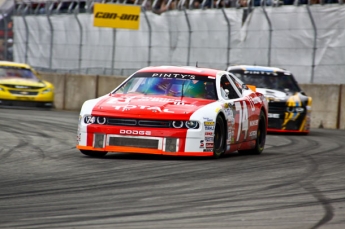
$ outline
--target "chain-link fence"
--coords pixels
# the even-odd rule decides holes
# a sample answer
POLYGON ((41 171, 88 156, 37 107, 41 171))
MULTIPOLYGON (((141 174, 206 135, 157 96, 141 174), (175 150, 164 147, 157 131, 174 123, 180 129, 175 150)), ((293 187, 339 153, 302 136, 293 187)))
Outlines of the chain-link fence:
POLYGON ((291 70, 301 83, 345 83, 345 6, 341 0, 337 3, 324 1, 314 5, 311 1, 294 1, 289 5, 288 1, 247 1, 215 0, 212 5, 209 0, 195 1, 175 1, 145 0, 141 1, 47 1, 41 2, 17 1, 13 17, 14 21, 14 60, 31 64, 38 70, 90 74, 115 75, 128 75, 140 68, 150 65, 196 65, 224 69, 229 65, 240 64, 249 64, 282 67, 291 70), (96 2, 107 3, 136 4, 142 7, 140 30, 134 31, 106 28, 95 28, 92 24, 92 14, 93 6, 96 2))

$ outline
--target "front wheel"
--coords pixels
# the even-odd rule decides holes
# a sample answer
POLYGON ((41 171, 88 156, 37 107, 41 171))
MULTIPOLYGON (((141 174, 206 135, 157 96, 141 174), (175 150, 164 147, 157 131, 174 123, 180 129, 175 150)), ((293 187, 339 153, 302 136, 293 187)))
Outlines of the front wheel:
POLYGON ((216 120, 214 135, 214 140, 213 144, 214 144, 213 152, 213 156, 214 158, 218 158, 224 153, 225 133, 225 128, 224 121, 222 117, 218 116, 216 120))
POLYGON ((264 149, 266 139, 267 131, 266 122, 266 118, 265 114, 261 109, 260 115, 257 133, 256 143, 255 144, 255 148, 248 150, 239 150, 238 152, 242 154, 247 154, 258 155, 262 153, 264 149))
POLYGON ((102 151, 98 151, 84 150, 80 150, 81 153, 88 156, 98 158, 104 157, 107 153, 107 152, 102 151))

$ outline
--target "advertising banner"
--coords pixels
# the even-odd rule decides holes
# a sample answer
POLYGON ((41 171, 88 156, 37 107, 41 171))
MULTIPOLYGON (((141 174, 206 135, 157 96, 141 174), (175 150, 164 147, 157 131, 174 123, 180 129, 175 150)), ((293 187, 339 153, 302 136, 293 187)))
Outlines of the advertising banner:
POLYGON ((106 4, 96 3, 94 6, 94 26, 99 27, 107 27, 114 28, 129 29, 138 30, 140 23, 140 15, 141 7, 137 5, 110 4, 106 4))

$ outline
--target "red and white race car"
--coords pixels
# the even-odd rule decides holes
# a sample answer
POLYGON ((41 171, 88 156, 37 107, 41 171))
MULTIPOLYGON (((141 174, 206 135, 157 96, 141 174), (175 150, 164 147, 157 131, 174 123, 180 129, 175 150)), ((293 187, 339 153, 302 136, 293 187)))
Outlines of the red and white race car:
POLYGON ((191 67, 161 66, 157 67, 146 67, 134 73, 110 93, 99 98, 86 101, 82 106, 79 118, 77 147, 83 154, 93 157, 101 157, 110 152, 155 154, 181 156, 212 156, 217 158, 226 153, 236 152, 250 154, 260 154, 264 148, 267 130, 267 115, 268 107, 266 99, 261 93, 255 91, 255 87, 246 85, 231 73, 225 71, 205 68, 191 67))

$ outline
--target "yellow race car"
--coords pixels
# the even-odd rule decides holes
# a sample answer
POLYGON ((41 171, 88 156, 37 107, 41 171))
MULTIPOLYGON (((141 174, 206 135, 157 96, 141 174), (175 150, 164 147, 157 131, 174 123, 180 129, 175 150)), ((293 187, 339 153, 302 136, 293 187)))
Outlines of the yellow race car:
POLYGON ((0 61, 0 106, 39 107, 51 108, 54 107, 54 86, 50 83, 39 78, 38 74, 32 67, 27 64, 11 62, 7 61, 0 61))

